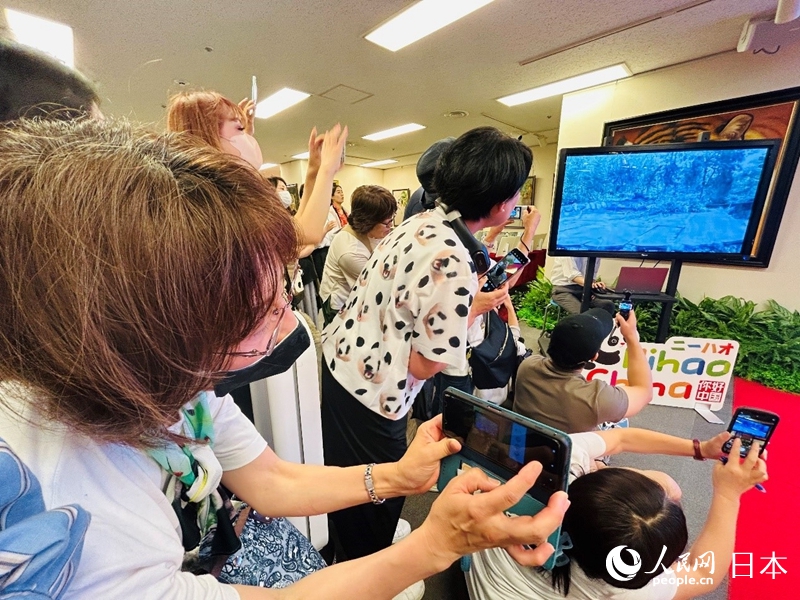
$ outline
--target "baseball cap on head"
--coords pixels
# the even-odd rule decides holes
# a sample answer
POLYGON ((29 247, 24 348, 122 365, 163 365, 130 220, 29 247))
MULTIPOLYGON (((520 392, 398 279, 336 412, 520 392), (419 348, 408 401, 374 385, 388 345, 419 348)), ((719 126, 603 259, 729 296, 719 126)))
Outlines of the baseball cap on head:
POLYGON ((577 369, 585 362, 591 360, 598 352, 603 341, 613 330, 614 322, 610 312, 600 308, 593 308, 583 313, 569 316, 558 322, 552 331, 548 350, 548 354, 556 365, 563 368, 577 369))

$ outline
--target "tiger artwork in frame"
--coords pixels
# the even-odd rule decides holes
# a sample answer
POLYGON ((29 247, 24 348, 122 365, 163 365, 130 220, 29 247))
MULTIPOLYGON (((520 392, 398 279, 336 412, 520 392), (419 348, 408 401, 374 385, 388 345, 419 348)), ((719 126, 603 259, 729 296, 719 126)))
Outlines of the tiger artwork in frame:
POLYGON ((656 113, 635 118, 606 123, 603 132, 604 145, 630 145, 768 139, 778 139, 782 142, 772 177, 768 194, 759 222, 755 243, 750 256, 737 264, 744 266, 764 267, 768 266, 798 161, 800 150, 800 130, 797 126, 800 98, 800 87, 656 113))

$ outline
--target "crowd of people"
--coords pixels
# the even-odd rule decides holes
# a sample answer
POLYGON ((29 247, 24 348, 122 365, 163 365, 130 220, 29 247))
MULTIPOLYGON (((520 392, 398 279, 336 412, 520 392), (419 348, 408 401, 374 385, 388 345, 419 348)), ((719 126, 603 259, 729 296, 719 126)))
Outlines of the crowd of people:
MULTIPOLYGON (((483 292, 489 253, 473 236, 487 228, 489 244, 508 222, 533 163, 530 147, 492 127, 480 127, 437 143, 423 155, 419 210, 394 228, 397 205, 388 189, 368 184, 353 190, 347 213, 343 188, 336 182, 348 134, 346 126, 308 135, 309 165, 296 207, 282 177, 263 177, 251 102, 236 103, 212 91, 183 92, 169 100, 166 132, 103 116, 99 95, 83 75, 19 44, 0 39, 0 464, 4 493, 0 495, 0 553, 14 561, 12 577, 0 577, 0 596, 48 591, 53 598, 255 599, 260 598, 392 598, 468 554, 473 560, 465 578, 473 600, 511 598, 691 598, 718 586, 730 560, 740 495, 767 477, 755 443, 746 459, 715 464, 710 517, 689 552, 692 559, 712 550, 719 558, 702 585, 656 585, 685 551, 688 535, 677 485, 666 474, 608 467, 598 459, 624 451, 719 459, 728 433, 702 443, 638 429, 597 430, 597 425, 636 414, 652 399, 652 387, 632 312, 627 320, 601 307, 562 319, 552 334, 548 357, 526 356, 506 286, 483 292), (513 517, 506 512, 532 487, 543 467, 534 460, 503 485, 479 469, 470 469, 443 488, 422 525, 393 544, 405 496, 427 492, 436 483, 441 459, 460 450, 460 443, 444 436, 436 401, 427 400, 423 388, 430 380, 434 398, 449 384, 473 393, 468 351, 482 342, 483 321, 504 306, 521 366, 497 402, 513 387, 513 409, 573 435, 570 493, 557 492, 536 516, 513 517), (277 456, 229 394, 255 380, 287 370, 311 342, 294 303, 301 256, 308 257, 322 311, 321 408, 325 465, 294 464, 277 456), (610 386, 583 379, 580 372, 616 325, 629 348, 628 386, 610 386), (339 550, 330 565, 285 517, 328 514, 339 550), (605 556, 620 544, 665 567, 621 581, 608 576, 605 556), (539 569, 555 550, 546 540, 561 524, 572 540, 552 573, 539 569), (433 412, 408 443, 407 418, 418 401, 433 412)), ((527 209, 519 250, 529 251, 540 215, 527 209)))

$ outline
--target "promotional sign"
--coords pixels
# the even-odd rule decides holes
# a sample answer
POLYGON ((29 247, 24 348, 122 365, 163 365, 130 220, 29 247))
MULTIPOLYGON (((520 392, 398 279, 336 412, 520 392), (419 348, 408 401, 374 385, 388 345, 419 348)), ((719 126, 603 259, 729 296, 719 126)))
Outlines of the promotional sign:
MULTIPOLYGON (((662 344, 641 343, 651 370, 654 390, 652 404, 689 408, 695 408, 695 402, 707 403, 712 411, 721 409, 732 381, 733 370, 739 347, 739 342, 715 339, 672 337, 662 344)), ((599 379, 613 385, 627 385, 628 348, 616 329, 603 343, 598 358, 587 366, 583 373, 587 380, 599 379)))

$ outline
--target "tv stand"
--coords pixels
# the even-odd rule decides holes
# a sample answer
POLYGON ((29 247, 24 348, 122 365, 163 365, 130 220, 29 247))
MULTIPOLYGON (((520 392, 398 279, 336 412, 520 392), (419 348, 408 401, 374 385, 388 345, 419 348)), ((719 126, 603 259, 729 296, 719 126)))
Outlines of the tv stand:
MULTIPOLYGON (((661 309, 658 322, 658 326, 655 343, 664 343, 669 335, 669 323, 673 304, 677 301, 676 296, 678 281, 683 261, 677 260, 672 260, 670 266, 665 292, 661 294, 641 294, 631 293, 631 299, 635 302, 649 301, 661 303, 661 309)), ((581 312, 586 311, 590 306, 593 277, 596 265, 596 257, 588 257, 586 264, 586 270, 584 274, 584 283, 581 301, 581 312)), ((603 293, 603 298, 611 300, 620 300, 625 296, 621 293, 603 293)))

